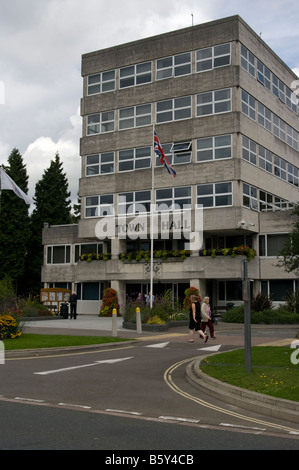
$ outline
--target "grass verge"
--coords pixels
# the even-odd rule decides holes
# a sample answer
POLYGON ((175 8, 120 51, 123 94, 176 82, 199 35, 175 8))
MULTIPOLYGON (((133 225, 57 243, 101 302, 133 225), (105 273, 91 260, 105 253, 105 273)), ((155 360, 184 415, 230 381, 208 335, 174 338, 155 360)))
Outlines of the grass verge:
POLYGON ((214 378, 227 383, 256 392, 284 399, 295 401, 299 401, 299 365, 296 365, 291 362, 291 354, 295 351, 288 347, 260 347, 256 346, 251 349, 251 370, 250 374, 245 366, 245 354, 244 349, 218 354, 205 359, 201 364, 200 369, 205 373, 214 378))
POLYGON ((115 342, 128 341, 125 339, 114 337, 83 336, 59 335, 52 335, 30 334, 24 333, 20 337, 12 339, 7 339, 3 340, 6 351, 10 350, 27 349, 50 348, 77 346, 100 344, 115 342))

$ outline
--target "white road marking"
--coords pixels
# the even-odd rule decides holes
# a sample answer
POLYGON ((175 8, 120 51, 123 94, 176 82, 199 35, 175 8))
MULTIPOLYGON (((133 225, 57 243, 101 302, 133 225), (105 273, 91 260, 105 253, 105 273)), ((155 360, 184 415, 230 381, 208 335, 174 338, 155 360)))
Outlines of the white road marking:
POLYGON ((201 421, 199 420, 184 418, 177 417, 165 416, 159 416, 159 419, 170 420, 185 422, 195 423, 199 423, 201 421))
POLYGON ((221 345, 213 345, 215 346, 211 346, 200 348, 198 348, 198 350, 213 351, 218 351, 221 347, 221 345))
POLYGON ((127 360, 132 358, 134 357, 125 357, 127 358, 114 359, 98 361, 93 362, 93 363, 76 366, 47 371, 38 372, 34 372, 33 374, 38 375, 46 375, 73 370, 81 368, 89 367, 94 366, 100 364, 107 363, 111 364, 127 360))
POLYGON ((156 348, 163 348, 169 344, 169 342, 162 342, 164 343, 159 343, 145 346, 145 347, 156 348))
POLYGON ((104 411, 118 413, 122 413, 134 415, 141 416, 142 414, 143 413, 131 411, 120 410, 116 409, 110 409, 108 408, 104 411))

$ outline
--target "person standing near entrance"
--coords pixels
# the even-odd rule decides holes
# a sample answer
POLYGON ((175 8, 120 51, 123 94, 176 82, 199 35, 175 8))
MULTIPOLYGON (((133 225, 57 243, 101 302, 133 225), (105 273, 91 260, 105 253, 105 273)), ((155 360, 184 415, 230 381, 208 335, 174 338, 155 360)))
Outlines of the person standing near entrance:
POLYGON ((73 316, 75 320, 76 319, 77 313, 76 311, 77 307, 77 296, 74 290, 70 296, 70 301, 69 299, 70 305, 70 317, 72 320, 73 316))
POLYGON ((190 298, 191 302, 190 311, 190 316, 189 325, 190 337, 189 342, 194 343, 194 330, 198 332, 200 336, 204 338, 205 342, 207 342, 208 338, 203 332, 200 328, 201 326, 201 315, 200 304, 198 296, 194 295, 193 294, 190 298))
POLYGON ((208 326, 210 333, 210 337, 213 339, 217 339, 214 335, 214 327, 212 319, 211 310, 209 302, 210 298, 206 296, 203 300, 201 307, 201 328, 204 332, 206 328, 206 326, 208 326))

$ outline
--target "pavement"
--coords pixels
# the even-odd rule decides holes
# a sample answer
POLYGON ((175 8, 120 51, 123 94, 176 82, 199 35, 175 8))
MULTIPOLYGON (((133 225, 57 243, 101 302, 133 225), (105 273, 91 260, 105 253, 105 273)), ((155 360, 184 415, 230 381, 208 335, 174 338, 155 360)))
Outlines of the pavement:
MULTIPOLYGON (((93 315, 82 314, 77 316, 77 320, 57 318, 23 321, 23 331, 27 333, 97 336, 116 336, 120 338, 133 339, 140 341, 164 341, 180 343, 186 343, 196 351, 199 344, 205 346, 209 356, 217 351, 216 345, 222 345, 226 351, 237 347, 244 348, 244 324, 237 324, 225 323, 220 320, 215 326, 216 341, 211 339, 205 344, 196 337, 194 344, 189 343, 189 334, 188 325, 171 327, 166 331, 143 331, 139 333, 135 330, 123 328, 123 317, 111 318, 106 318, 93 315), (116 320, 117 325, 112 322, 116 320)), ((199 364, 206 356, 201 356, 190 362, 186 369, 186 380, 196 388, 209 395, 236 406, 277 418, 293 422, 299 423, 299 402, 284 400, 260 394, 226 384, 219 386, 219 382, 200 371, 199 364)), ((292 342, 296 340, 299 332, 299 325, 251 325, 251 346, 290 346, 292 342)))

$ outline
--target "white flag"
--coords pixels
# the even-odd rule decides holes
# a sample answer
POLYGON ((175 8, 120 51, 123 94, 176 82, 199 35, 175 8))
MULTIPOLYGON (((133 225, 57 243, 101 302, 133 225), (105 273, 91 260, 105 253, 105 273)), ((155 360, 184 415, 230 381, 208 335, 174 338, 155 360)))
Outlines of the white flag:
POLYGON ((11 190, 13 190, 16 195, 21 198, 27 203, 25 204, 30 204, 34 203, 34 201, 22 191, 10 177, 5 172, 1 167, 0 169, 0 173, 1 179, 0 177, 1 183, 0 190, 6 189, 11 190))

